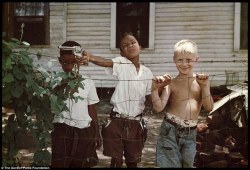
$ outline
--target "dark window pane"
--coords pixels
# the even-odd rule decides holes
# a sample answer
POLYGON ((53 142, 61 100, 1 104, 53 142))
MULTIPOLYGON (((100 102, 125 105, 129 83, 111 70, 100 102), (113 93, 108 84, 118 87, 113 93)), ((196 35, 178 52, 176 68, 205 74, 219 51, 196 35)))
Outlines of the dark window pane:
POLYGON ((132 32, 133 34, 138 40, 140 44, 143 48, 147 48, 149 45, 149 41, 148 43, 149 37, 149 3, 117 3, 117 19, 116 24, 117 22, 116 29, 116 48, 119 48, 119 42, 122 36, 125 32, 132 32))
POLYGON ((30 2, 32 3, 26 2, 22 2, 18 3, 15 3, 14 7, 14 11, 13 26, 14 37, 19 39, 21 36, 20 28, 21 30, 21 25, 24 24, 22 39, 22 40, 27 42, 31 44, 32 45, 43 45, 48 44, 48 33, 45 31, 48 31, 48 28, 46 28, 48 25, 48 17, 48 13, 45 12, 49 10, 46 10, 45 5, 47 3, 37 2, 30 2))
POLYGON ((243 3, 242 1, 241 6, 241 19, 240 34, 240 49, 244 49, 244 50, 248 49, 248 3, 243 3))
POLYGON ((20 31, 22 23, 24 23, 23 33, 22 40, 27 42, 31 44, 32 45, 37 45, 46 44, 45 41, 45 32, 44 19, 43 17, 37 18, 29 17, 22 18, 18 17, 17 19, 16 17, 16 23, 15 21, 14 27, 15 37, 17 38, 21 37, 21 33, 20 31))
POLYGON ((6 34, 6 40, 10 39, 11 38, 15 38, 20 39, 21 37, 21 25, 24 24, 23 32, 22 37, 22 41, 27 41, 29 44, 34 45, 48 45, 50 41, 49 30, 49 3, 43 2, 19 2, 13 3, 7 2, 9 3, 4 3, 2 12, 3 16, 2 18, 4 23, 2 27, 3 30, 6 34))

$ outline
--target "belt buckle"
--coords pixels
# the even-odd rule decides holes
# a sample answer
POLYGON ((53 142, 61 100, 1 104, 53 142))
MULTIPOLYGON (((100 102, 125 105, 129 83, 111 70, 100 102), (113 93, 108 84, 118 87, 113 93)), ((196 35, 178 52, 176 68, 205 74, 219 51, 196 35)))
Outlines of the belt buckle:
POLYGON ((178 126, 176 129, 177 129, 177 133, 180 137, 184 137, 185 136, 190 135, 191 127, 178 126))
POLYGON ((121 116, 121 114, 116 114, 115 117, 120 118, 121 116))
POLYGON ((124 114, 120 114, 120 117, 126 119, 128 117, 124 114))

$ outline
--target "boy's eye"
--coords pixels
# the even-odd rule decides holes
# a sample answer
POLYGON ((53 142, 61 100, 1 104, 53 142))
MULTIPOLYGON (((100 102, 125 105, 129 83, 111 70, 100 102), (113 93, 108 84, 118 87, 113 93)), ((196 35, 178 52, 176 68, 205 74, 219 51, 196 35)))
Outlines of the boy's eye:
POLYGON ((128 46, 128 44, 124 44, 126 45, 122 45, 122 48, 127 48, 128 46))
POLYGON ((183 63, 184 60, 182 59, 178 59, 177 62, 179 63, 183 63))
POLYGON ((177 62, 180 63, 191 63, 193 61, 190 59, 184 59, 186 60, 182 59, 178 59, 177 62))
POLYGON ((122 45, 122 49, 129 47, 131 45, 137 44, 136 43, 136 41, 132 41, 132 42, 129 43, 131 44, 126 44, 122 45))
MULTIPOLYGON (((69 65, 71 63, 63 62, 63 65, 69 65)), ((72 63, 72 64, 77 66, 77 63, 72 63)))

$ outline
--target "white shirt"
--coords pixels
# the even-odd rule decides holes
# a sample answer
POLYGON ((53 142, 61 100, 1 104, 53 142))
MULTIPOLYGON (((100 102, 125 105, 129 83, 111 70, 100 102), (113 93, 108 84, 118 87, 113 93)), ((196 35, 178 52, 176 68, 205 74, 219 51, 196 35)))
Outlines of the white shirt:
POLYGON ((136 116, 142 113, 145 107, 145 96, 151 94, 151 87, 153 75, 150 69, 143 65, 140 65, 140 69, 138 73, 137 74, 136 68, 132 62, 126 58, 124 57, 117 57, 113 59, 112 58, 113 64, 113 68, 106 68, 106 73, 117 77, 119 81, 118 81, 114 92, 111 98, 111 102, 114 106, 114 111, 119 113, 122 114, 135 117, 136 116))
POLYGON ((75 97, 79 96, 83 98, 83 100, 79 99, 76 103, 74 99, 69 99, 65 100, 65 102, 70 111, 64 111, 59 115, 55 115, 53 122, 54 123, 64 123, 70 126, 80 128, 85 128, 90 126, 90 123, 92 119, 89 115, 88 110, 88 105, 91 105, 99 102, 99 99, 96 90, 95 86, 94 81, 85 76, 81 76, 86 79, 82 81, 84 88, 85 89, 79 88, 78 87, 78 92, 74 92, 74 97, 75 97))

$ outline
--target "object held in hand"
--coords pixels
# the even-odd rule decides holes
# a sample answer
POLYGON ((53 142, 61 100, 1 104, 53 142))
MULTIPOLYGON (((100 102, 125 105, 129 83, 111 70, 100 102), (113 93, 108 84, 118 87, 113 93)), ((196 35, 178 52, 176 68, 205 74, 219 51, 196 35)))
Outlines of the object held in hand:
POLYGON ((73 47, 69 46, 61 46, 61 45, 57 47, 61 50, 72 50, 72 51, 75 56, 75 58, 79 63, 80 61, 81 65, 88 65, 88 62, 83 62, 83 59, 82 54, 83 50, 82 50, 81 46, 71 46, 73 47))

